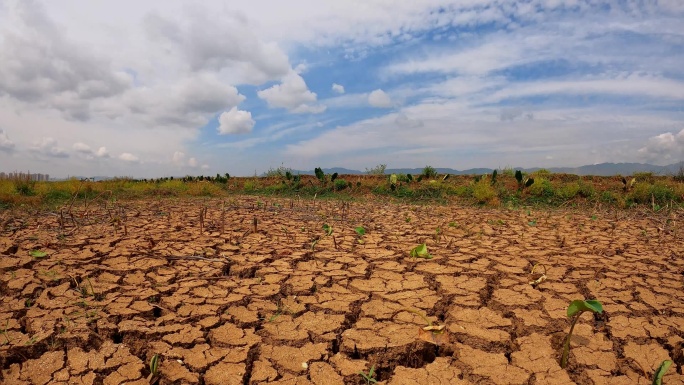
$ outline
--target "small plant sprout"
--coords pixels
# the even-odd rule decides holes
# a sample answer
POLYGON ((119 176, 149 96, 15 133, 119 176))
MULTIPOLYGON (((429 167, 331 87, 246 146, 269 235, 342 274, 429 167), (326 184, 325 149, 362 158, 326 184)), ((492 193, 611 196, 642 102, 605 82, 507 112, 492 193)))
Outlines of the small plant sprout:
POLYGON ((366 232, 364 227, 360 226, 354 229, 357 235, 358 235, 358 240, 357 238, 358 243, 363 244, 364 242, 365 241, 361 238, 365 235, 366 232))
POLYGON ((361 375, 367 385, 374 384, 376 384, 378 381, 374 378, 375 374, 375 367, 373 364, 367 374, 362 371, 359 372, 359 375, 361 375))
POLYGON ((29 255, 34 258, 43 258, 47 256, 47 253, 43 251, 39 250, 33 250, 29 252, 29 255))
POLYGON ((661 385, 663 384, 662 380, 664 376, 670 367, 673 363, 673 361, 669 360, 664 360, 655 372, 653 378, 652 385, 661 385))
POLYGON ((416 258, 432 259, 432 257, 429 253, 427 247, 425 243, 422 244, 417 246, 412 249, 410 253, 410 256, 415 259, 416 258))
POLYGON ((570 330, 567 336, 564 344, 560 366, 564 369, 567 367, 571 339, 574 328, 582 313, 589 311, 595 313, 601 314, 603 311, 603 306, 598 300, 574 300, 569 304, 567 311, 567 317, 574 317, 571 324, 570 330))
POLYGON ((330 236, 333 232, 333 227, 327 224, 323 224, 323 226, 322 227, 326 235, 326 236, 330 236))
POLYGON ((538 263, 533 266, 533 267, 530 274, 532 275, 532 279, 529 283, 533 288, 537 288, 536 287, 547 279, 546 272, 546 266, 542 264, 538 263), (543 273, 537 273, 535 276, 535 271, 538 266, 539 266, 543 267, 544 271, 543 273))
POLYGON ((159 372, 158 368, 159 362, 159 354, 154 354, 150 360, 149 366, 150 374, 148 378, 149 383, 152 384, 156 382, 159 378, 159 372))

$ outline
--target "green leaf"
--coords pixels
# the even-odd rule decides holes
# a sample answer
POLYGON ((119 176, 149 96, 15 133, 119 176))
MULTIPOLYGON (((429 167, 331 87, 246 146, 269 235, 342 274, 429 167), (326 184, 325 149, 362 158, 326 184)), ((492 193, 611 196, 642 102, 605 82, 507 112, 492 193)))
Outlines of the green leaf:
POLYGON ((326 235, 330 236, 332 234, 333 230, 333 229, 330 225, 326 224, 325 224, 322 226, 326 234, 326 235))
POLYGON ((47 253, 43 251, 37 250, 33 250, 29 252, 29 255, 35 258, 42 258, 47 256, 47 253))
POLYGON ((670 360, 664 360, 656 371, 653 380, 652 385, 662 385, 662 379, 666 373, 673 362, 670 360))
POLYGON ((366 235, 365 234, 365 229, 361 226, 355 228, 355 232, 360 236, 366 235))
POLYGON ((428 252, 427 247, 425 243, 422 244, 417 246, 411 250, 410 255, 410 256, 414 258, 418 257, 420 258, 431 259, 432 257, 428 252))
POLYGON ((603 309, 602 305, 599 301, 595 300, 589 300, 585 301, 581 300, 572 301, 567 310, 567 316, 571 317, 579 312, 590 311, 596 313, 602 313, 603 309))

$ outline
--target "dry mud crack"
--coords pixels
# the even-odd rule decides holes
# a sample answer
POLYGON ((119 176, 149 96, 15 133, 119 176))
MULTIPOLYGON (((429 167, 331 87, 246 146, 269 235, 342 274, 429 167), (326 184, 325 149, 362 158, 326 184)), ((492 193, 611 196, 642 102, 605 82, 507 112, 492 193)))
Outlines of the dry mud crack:
MULTIPOLYGON (((52 213, 0 212, 0 223, 21 223, 18 227, 0 229, 0 382, 10 384, 147 384, 151 356, 160 355, 159 384, 364 384, 359 372, 375 367, 375 377, 380 384, 649 384, 653 371, 666 358, 675 362, 665 378, 666 385, 684 384, 684 227, 663 231, 662 219, 645 213, 542 209, 482 209, 456 205, 414 206, 372 201, 346 202, 237 197, 227 202, 215 200, 161 200, 72 207, 73 220, 64 222, 52 213), (583 315, 575 329, 568 370, 559 368, 560 348, 570 325, 565 313, 569 301, 596 298, 604 304, 604 315, 583 315), (532 265, 543 263, 548 279, 535 288, 530 285, 532 265), (425 242, 433 259, 409 258, 410 249, 425 242), (420 332, 427 323, 420 315, 447 329, 441 336, 420 332), (362 237, 353 230, 359 225, 367 230, 362 237), (328 236, 322 224, 333 227, 328 236)), ((671 223, 682 223, 683 212, 671 212, 671 223)))

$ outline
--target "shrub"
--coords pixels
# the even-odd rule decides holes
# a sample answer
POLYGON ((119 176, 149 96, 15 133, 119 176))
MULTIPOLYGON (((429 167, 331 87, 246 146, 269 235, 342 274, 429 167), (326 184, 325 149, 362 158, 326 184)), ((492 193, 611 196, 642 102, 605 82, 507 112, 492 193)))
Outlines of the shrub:
POLYGON ((579 183, 573 182, 575 183, 569 183, 564 185, 556 190, 556 194, 560 199, 567 200, 571 199, 578 195, 580 191, 580 187, 579 183))
POLYGON ((676 198, 674 189, 666 184, 655 182, 657 183, 652 184, 641 182, 637 182, 627 197, 627 199, 635 203, 646 204, 651 203, 653 199, 656 203, 664 204, 676 198))
POLYGON ((529 186, 529 190, 530 194, 535 196, 542 197, 552 197, 554 194, 554 189, 552 185, 548 179, 542 178, 537 178, 531 186, 529 186))
POLYGON ((15 189, 18 194, 24 196, 31 196, 35 195, 35 188, 36 182, 29 179, 18 178, 13 180, 15 189))
POLYGON ((336 191, 340 191, 345 189, 345 188, 349 187, 349 183, 346 180, 342 179, 336 179, 334 182, 334 187, 336 191))
POLYGON ((480 203, 488 203, 493 202, 497 195, 496 190, 492 186, 489 180, 485 178, 481 178, 478 182, 475 183, 472 190, 472 194, 475 199, 480 203))
POLYGON ((291 168, 288 168, 282 165, 275 169, 271 167, 264 174, 265 177, 285 177, 288 173, 291 174, 292 170, 291 168))
POLYGON ((638 182, 654 183, 655 179, 653 172, 634 172, 632 176, 638 182))
POLYGON ((380 164, 370 169, 366 168, 366 173, 369 175, 381 175, 385 174, 386 166, 386 164, 380 164))
POLYGON ((683 183, 684 181, 684 162, 680 163, 680 164, 678 169, 673 176, 673 179, 677 182, 683 183))
POLYGON ((429 166, 425 166, 421 174, 421 176, 425 177, 426 178, 434 178, 437 176, 437 172, 436 169, 431 166, 427 165, 429 166))

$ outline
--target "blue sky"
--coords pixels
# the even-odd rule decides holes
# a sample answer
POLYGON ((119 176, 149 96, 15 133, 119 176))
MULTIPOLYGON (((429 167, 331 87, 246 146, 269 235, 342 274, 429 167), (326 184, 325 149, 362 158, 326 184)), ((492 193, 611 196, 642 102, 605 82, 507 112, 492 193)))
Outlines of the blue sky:
POLYGON ((121 2, 66 0, 60 2, 0 0, 0 171, 29 170, 59 177, 70 175, 123 175, 139 177, 210 174, 253 175, 281 165, 297 169, 338 166, 361 170, 383 163, 393 167, 533 167, 574 166, 605 162, 645 162, 667 165, 684 159, 684 3, 680 1, 592 0, 344 1, 205 1, 200 4, 184 1, 121 2))

